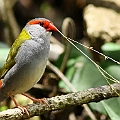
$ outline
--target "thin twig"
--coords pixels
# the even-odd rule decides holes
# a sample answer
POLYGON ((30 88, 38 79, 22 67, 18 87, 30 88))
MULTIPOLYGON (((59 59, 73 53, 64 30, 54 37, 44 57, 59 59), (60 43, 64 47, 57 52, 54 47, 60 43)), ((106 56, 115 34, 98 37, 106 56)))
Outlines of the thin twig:
POLYGON ((48 61, 47 65, 52 71, 58 75, 58 77, 60 77, 70 89, 72 92, 76 92, 75 88, 72 86, 72 85, 64 75, 59 69, 48 61))

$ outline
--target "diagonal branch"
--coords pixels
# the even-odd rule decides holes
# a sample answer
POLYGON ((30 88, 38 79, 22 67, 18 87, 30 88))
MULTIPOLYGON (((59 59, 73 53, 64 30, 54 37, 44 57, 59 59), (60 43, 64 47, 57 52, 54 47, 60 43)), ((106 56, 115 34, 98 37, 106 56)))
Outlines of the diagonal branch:
MULTIPOLYGON (((107 85, 98 87, 96 88, 90 88, 90 89, 79 92, 72 93, 65 95, 58 96, 50 98, 46 98, 47 103, 48 101, 49 106, 46 106, 46 105, 42 103, 38 104, 31 104, 27 106, 27 109, 30 114, 30 117, 42 114, 48 112, 52 111, 61 110, 69 107, 74 106, 85 104, 92 102, 98 102, 102 100, 107 99, 118 96, 117 93, 120 93, 120 84, 116 83, 111 85, 112 86, 114 90, 112 90, 110 86, 107 85)), ((1 112, 0 113, 0 120, 12 120, 17 119, 28 118, 28 116, 27 116, 21 112, 18 108, 13 108, 15 109, 9 109, 5 111, 1 112)))

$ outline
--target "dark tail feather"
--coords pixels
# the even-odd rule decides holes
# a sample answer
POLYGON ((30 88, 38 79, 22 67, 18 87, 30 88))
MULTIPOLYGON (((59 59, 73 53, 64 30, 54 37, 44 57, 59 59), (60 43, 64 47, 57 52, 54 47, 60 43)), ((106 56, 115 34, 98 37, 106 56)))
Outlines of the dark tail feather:
POLYGON ((1 102, 7 98, 8 98, 8 95, 3 93, 1 89, 0 91, 0 102, 1 102))
POLYGON ((8 98, 8 97, 7 93, 4 93, 2 89, 2 79, 0 77, 0 102, 1 102, 7 98, 8 98))

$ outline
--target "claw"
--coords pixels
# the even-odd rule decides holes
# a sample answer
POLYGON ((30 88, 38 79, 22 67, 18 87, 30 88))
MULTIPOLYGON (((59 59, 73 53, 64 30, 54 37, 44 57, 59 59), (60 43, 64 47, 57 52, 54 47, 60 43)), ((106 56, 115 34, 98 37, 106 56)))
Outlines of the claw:
POLYGON ((50 106, 49 105, 45 98, 41 98, 43 99, 34 99, 33 103, 34 102, 35 103, 39 102, 37 103, 44 102, 42 103, 46 104, 46 106, 50 106))
POLYGON ((15 106, 18 107, 22 112, 23 114, 25 112, 29 118, 29 113, 26 108, 26 107, 18 105, 19 106, 15 106))
MULTIPOLYGON (((29 113, 25 106, 22 106, 17 103, 17 101, 16 101, 11 93, 8 93, 8 94, 11 98, 16 106, 17 107, 22 111, 23 114, 25 112, 29 118, 29 113)), ((45 98, 40 99, 36 99, 26 94, 23 93, 21 94, 29 98, 30 99, 35 103, 39 102, 37 103, 44 102, 42 103, 46 104, 46 106, 50 106, 49 105, 45 98)))
POLYGON ((12 94, 10 93, 7 94, 10 96, 17 108, 19 108, 22 112, 23 114, 25 112, 29 118, 29 113, 26 108, 26 107, 19 105, 15 99, 14 98, 12 94))

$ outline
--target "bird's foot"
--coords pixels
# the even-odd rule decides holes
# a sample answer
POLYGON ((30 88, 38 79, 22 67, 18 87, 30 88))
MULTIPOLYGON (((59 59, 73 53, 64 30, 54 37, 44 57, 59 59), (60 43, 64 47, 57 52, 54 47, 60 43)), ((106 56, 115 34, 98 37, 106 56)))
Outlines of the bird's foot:
POLYGON ((12 94, 10 93, 8 93, 8 94, 13 101, 17 108, 19 108, 22 112, 23 114, 24 112, 28 115, 26 116, 29 116, 29 113, 26 107, 24 106, 19 105, 15 99, 14 98, 12 94))
POLYGON ((33 101, 33 103, 40 103, 41 102, 47 105, 48 106, 49 106, 48 101, 47 103, 46 98, 38 99, 35 98, 28 95, 24 93, 21 94, 27 97, 33 101))
POLYGON ((25 106, 17 105, 16 107, 20 109, 22 112, 23 114, 25 112, 29 118, 29 113, 25 106))
POLYGON ((49 106, 48 101, 47 103, 46 98, 36 99, 34 98, 33 102, 36 103, 40 103, 41 102, 47 105, 48 106, 49 106))

